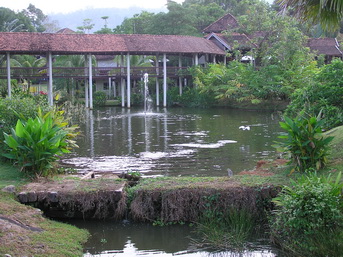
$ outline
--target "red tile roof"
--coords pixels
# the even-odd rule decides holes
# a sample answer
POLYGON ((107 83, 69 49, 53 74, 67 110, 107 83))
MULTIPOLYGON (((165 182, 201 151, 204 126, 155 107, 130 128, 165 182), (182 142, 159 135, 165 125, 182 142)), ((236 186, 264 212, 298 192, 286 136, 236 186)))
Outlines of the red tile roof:
POLYGON ((333 56, 342 57, 342 51, 339 49, 339 45, 336 39, 334 38, 309 38, 308 41, 307 46, 313 51, 320 55, 321 54, 333 56))
POLYGON ((19 32, 15 33, 5 32, 0 32, 0 53, 10 52, 13 53, 23 53, 38 54, 45 53, 50 51, 54 54, 73 54, 77 53, 104 54, 117 54, 121 53, 142 54, 154 54, 158 53, 177 54, 189 54, 202 53, 224 55, 225 53, 212 42, 203 38, 189 36, 167 35, 141 35, 137 34, 131 35, 99 34, 89 34, 37 33, 19 32))
POLYGON ((212 32, 216 33, 220 33, 229 29, 233 29, 239 27, 239 26, 238 22, 234 16, 229 13, 227 13, 227 14, 220 18, 216 21, 211 24, 205 28, 203 29, 203 33, 212 33, 212 32))

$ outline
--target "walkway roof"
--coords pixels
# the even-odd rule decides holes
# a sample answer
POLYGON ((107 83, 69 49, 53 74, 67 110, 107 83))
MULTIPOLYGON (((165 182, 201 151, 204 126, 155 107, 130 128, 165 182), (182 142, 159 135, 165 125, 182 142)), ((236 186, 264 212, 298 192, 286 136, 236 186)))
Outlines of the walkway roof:
POLYGON ((154 55, 160 53, 164 53, 172 55, 176 55, 180 54, 184 55, 201 54, 208 54, 225 55, 224 51, 217 47, 215 43, 200 37, 172 35, 150 35, 134 34, 130 35, 110 34, 74 34, 40 33, 18 32, 0 32, 0 55, 8 52, 12 54, 45 54, 50 51, 53 54, 107 54, 124 54, 128 53, 138 55, 154 55))

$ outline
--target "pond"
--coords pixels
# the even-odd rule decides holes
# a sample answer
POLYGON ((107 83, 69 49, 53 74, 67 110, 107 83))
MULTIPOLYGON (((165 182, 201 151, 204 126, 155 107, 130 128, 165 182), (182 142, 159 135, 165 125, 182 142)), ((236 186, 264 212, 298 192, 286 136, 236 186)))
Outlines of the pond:
MULTIPOLYGON (((88 116, 85 124, 81 125, 81 136, 77 141, 79 148, 62 160, 63 165, 70 167, 81 173, 92 171, 99 173, 119 173, 131 171, 141 172, 145 176, 227 176, 229 168, 234 174, 244 170, 249 170, 254 168, 258 160, 265 158, 275 158, 275 152, 271 144, 276 140, 281 130, 279 126, 280 117, 274 113, 256 111, 225 109, 218 109, 156 108, 151 112, 146 113, 140 109, 130 108, 112 107, 87 111, 88 116)), ((250 256, 263 257, 278 256, 277 251, 261 239, 248 243, 252 246, 248 251, 238 254, 231 252, 218 252, 214 253, 208 250, 194 250, 190 237, 192 229, 188 226, 178 226, 156 227, 149 224, 116 223, 109 221, 74 221, 73 224, 89 230, 92 236, 85 246, 84 256, 145 256, 164 257, 180 255, 189 257, 212 256, 250 256)))
POLYGON ((243 257, 271 257, 278 256, 278 250, 270 246, 268 240, 259 238, 254 241, 249 243, 249 250, 241 252, 235 252, 225 251, 217 252, 206 249, 198 249, 193 242, 197 239, 193 231, 195 230, 188 225, 154 226, 151 224, 141 224, 125 222, 118 223, 114 223, 110 221, 94 221, 90 222, 84 221, 76 221, 74 220, 69 222, 79 227, 88 229, 92 236, 86 244, 84 250, 84 257, 96 256, 107 257, 122 257, 147 256, 160 257, 179 256, 186 257, 232 257, 236 256, 243 257))
POLYGON ((86 172, 91 171, 117 173, 132 171, 137 171, 147 176, 227 176, 229 169, 236 173, 245 170, 253 169, 259 159, 275 157, 275 152, 271 144, 276 140, 280 130, 278 123, 280 119, 275 113, 243 110, 223 109, 197 109, 175 108, 170 109, 158 108, 152 112, 146 113, 140 109, 129 109, 118 107, 110 107, 87 112, 88 118, 86 123, 81 126, 82 135, 77 142, 79 146, 73 154, 69 155, 62 160, 63 164, 73 168, 80 172, 86 172))

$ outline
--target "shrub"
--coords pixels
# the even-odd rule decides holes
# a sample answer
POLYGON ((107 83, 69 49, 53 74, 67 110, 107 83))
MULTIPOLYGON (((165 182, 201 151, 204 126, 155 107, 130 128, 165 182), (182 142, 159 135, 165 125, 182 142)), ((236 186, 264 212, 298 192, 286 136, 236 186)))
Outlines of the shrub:
POLYGON ((285 249, 292 252, 297 256, 308 256, 312 254, 314 256, 339 256, 343 251, 343 245, 338 236, 342 235, 343 223, 343 203, 342 192, 343 184, 340 182, 341 174, 340 172, 334 182, 330 177, 317 176, 314 172, 304 175, 296 181, 292 181, 291 187, 285 186, 279 196, 273 199, 278 208, 274 211, 271 225, 272 237, 275 242, 279 244, 285 249), (338 242, 334 248, 332 242, 338 242))
POLYGON ((105 92, 101 91, 97 91, 96 93, 95 91, 93 98, 93 102, 94 106, 98 107, 100 106, 104 106, 106 103, 107 96, 105 92))
POLYGON ((40 107, 44 113, 52 109, 48 104, 47 100, 42 100, 42 98, 36 98, 32 96, 15 95, 11 98, 0 99, 0 122, 2 125, 2 131, 9 133, 11 129, 15 126, 17 121, 19 117, 24 119, 33 118, 37 116, 38 110, 37 106, 41 106, 40 107))
POLYGON ((43 116, 40 111, 38 116, 34 119, 30 118, 26 121, 18 120, 15 129, 11 129, 11 135, 4 133, 5 139, 5 144, 9 147, 9 151, 4 156, 14 161, 20 166, 22 170, 27 171, 30 176, 46 176, 53 172, 54 165, 60 155, 71 152, 69 150, 71 146, 76 146, 75 143, 71 139, 77 135, 73 132, 76 127, 66 128, 68 123, 63 120, 62 112, 51 111, 44 115, 43 116))
POLYGON ((328 145, 334 137, 324 137, 322 134, 322 125, 325 120, 320 120, 315 117, 305 118, 302 117, 295 120, 293 120, 287 117, 284 117, 285 122, 280 122, 280 127, 287 131, 287 133, 278 137, 285 140, 282 142, 278 142, 278 145, 273 145, 280 151, 289 151, 291 156, 291 161, 294 165, 294 169, 302 172, 310 168, 318 170, 326 165, 327 161, 328 149, 329 151, 328 145))
POLYGON ((342 60, 335 60, 330 64, 323 66, 316 78, 316 83, 312 84, 300 89, 298 89, 291 95, 291 102, 286 111, 287 115, 295 117, 300 113, 302 115, 306 113, 317 116, 320 112, 325 119, 325 123, 323 125, 326 130, 343 124, 343 88, 342 84, 343 64, 342 60))

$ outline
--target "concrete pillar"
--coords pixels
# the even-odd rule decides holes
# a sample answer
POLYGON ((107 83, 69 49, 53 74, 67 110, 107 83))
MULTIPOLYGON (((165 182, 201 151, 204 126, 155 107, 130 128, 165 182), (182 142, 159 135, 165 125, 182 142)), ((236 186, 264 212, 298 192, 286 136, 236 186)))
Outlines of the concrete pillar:
POLYGON ((163 107, 166 107, 167 105, 167 67, 166 63, 167 61, 166 62, 167 57, 166 59, 166 55, 164 52, 163 57, 163 107))
POLYGON ((86 79, 88 74, 87 65, 87 55, 85 55, 84 58, 85 74, 85 83, 84 81, 85 85, 85 107, 88 108, 89 106, 89 87, 87 79, 86 79))
POLYGON ((93 84, 92 79, 93 81, 92 66, 92 56, 90 53, 88 56, 89 78, 89 107, 92 111, 93 107, 93 84))
MULTIPOLYGON (((179 88, 179 95, 182 95, 182 89, 183 91, 182 84, 182 76, 179 74, 178 80, 179 88)), ((179 73, 180 73, 182 69, 182 62, 181 55, 179 55, 179 73)))
POLYGON ((124 74, 124 67, 123 69, 124 63, 124 57, 121 53, 121 65, 120 63, 121 67, 121 93, 122 103, 122 107, 125 107, 125 81, 123 77, 122 77, 124 74))
POLYGON ((156 55, 156 65, 155 63, 156 69, 156 106, 159 106, 160 105, 159 86, 159 55, 156 55))
POLYGON ((213 62, 215 65, 216 61, 216 55, 213 55, 213 62))
POLYGON ((53 85, 52 68, 52 55, 50 51, 48 54, 48 75, 49 79, 48 88, 48 102, 50 106, 53 106, 53 85))
POLYGON ((194 56, 194 64, 195 66, 199 65, 199 58, 197 52, 194 56))
POLYGON ((10 63, 11 65, 10 58, 10 54, 8 51, 6 54, 7 62, 6 61, 7 70, 7 81, 8 93, 8 97, 11 98, 11 74, 10 63))
POLYGON ((110 76, 108 79, 108 88, 109 92, 108 96, 111 96, 112 90, 112 81, 110 76))
POLYGON ((131 100, 130 102, 131 94, 131 86, 130 69, 130 55, 131 54, 127 53, 127 107, 130 108, 131 106, 131 100))

